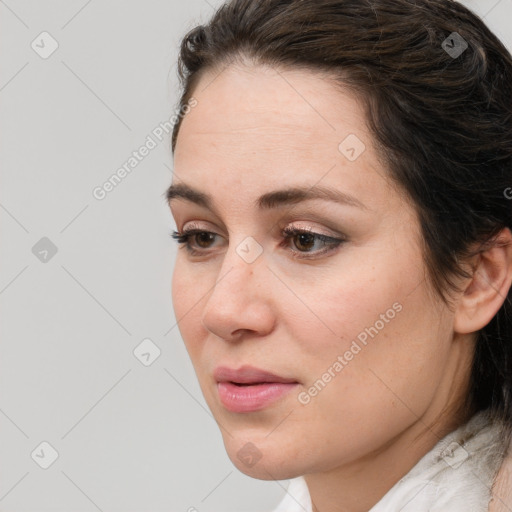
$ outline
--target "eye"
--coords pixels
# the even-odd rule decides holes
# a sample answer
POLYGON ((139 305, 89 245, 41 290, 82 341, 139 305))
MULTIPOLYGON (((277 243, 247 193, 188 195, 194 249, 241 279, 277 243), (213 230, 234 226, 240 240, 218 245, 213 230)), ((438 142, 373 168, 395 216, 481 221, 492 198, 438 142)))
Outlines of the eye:
MULTIPOLYGON (((294 258, 303 259, 314 257, 325 254, 335 249, 341 244, 346 241, 344 238, 337 238, 328 236, 315 232, 311 229, 300 229, 289 226, 282 230, 282 235, 284 239, 280 246, 287 247, 294 258), (299 250, 289 249, 290 241, 294 241, 293 245, 299 250), (321 245, 321 249, 314 250, 315 246, 321 245)), ((195 228, 191 228, 180 232, 174 230, 170 236, 180 244, 184 244, 184 246, 191 255, 200 255, 205 254, 217 237, 220 236, 215 233, 195 228), (195 240, 195 244, 191 243, 195 240)))
POLYGON ((204 252, 202 249, 208 249, 211 242, 214 241, 217 234, 195 228, 191 228, 182 232, 174 231, 170 236, 180 244, 185 244, 185 247, 190 254, 194 255, 198 255, 204 252), (200 249, 201 250, 196 250, 191 243, 191 239, 195 240, 200 249))
POLYGON ((332 237, 317 233, 310 229, 300 229, 288 226, 282 230, 283 235, 285 239, 284 245, 289 245, 289 241, 296 239, 292 244, 300 250, 296 251, 292 249, 293 257, 305 259, 312 256, 302 255, 305 254, 311 253, 314 257, 325 254, 334 250, 341 244, 346 241, 345 239, 332 237), (315 248, 315 241, 319 245, 325 248, 318 250, 310 250, 315 248))

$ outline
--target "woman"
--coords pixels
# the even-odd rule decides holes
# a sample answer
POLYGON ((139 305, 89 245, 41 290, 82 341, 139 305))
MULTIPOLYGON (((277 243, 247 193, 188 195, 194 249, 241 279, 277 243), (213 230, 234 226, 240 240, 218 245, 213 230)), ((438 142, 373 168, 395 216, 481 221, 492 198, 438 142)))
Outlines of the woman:
POLYGON ((505 463, 512 425, 512 232, 512 57, 482 21, 460 4, 444 0, 234 0, 219 9, 210 22, 191 31, 182 42, 179 67, 184 89, 179 108, 188 112, 175 126, 172 141, 176 176, 166 195, 178 230, 173 235, 180 245, 173 276, 173 303, 181 332, 206 401, 220 427, 228 456, 241 472, 259 479, 293 479, 278 512, 484 511, 504 504, 509 483, 505 463))

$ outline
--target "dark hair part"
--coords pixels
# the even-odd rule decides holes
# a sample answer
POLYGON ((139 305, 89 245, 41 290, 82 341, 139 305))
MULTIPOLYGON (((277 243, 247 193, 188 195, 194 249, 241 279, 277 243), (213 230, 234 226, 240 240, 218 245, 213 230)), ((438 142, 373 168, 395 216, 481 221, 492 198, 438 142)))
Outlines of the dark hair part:
MULTIPOLYGON (((246 58, 255 63, 287 68, 302 68, 330 73, 342 87, 350 87, 364 102, 369 127, 392 180, 404 189, 412 200, 418 215, 423 237, 425 261, 433 287, 447 304, 446 292, 455 289, 456 277, 470 277, 460 265, 473 253, 474 246, 491 242, 504 227, 512 228, 512 205, 505 192, 512 184, 512 57, 502 43, 475 14, 457 2, 450 0, 233 0, 219 9, 208 24, 194 28, 183 38, 177 70, 184 90, 179 109, 189 101, 200 78, 207 71, 220 70, 223 65, 246 58), (457 46, 453 39, 443 42, 455 31, 469 44, 461 55, 449 54, 447 49, 457 46)), ((469 393, 463 407, 468 414, 487 409, 494 419, 501 419, 512 426, 512 295, 510 290, 500 311, 478 334, 469 393)), ((181 117, 173 130, 171 144, 174 153, 181 122, 181 117)))

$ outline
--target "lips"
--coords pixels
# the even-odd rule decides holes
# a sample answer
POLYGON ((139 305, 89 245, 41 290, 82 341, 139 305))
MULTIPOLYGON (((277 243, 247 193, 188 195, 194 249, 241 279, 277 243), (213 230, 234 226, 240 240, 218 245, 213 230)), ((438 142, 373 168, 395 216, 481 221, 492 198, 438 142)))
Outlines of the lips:
POLYGON ((219 366, 214 372, 214 377, 217 382, 217 390, 220 401, 227 410, 237 413, 244 413, 255 412, 266 408, 288 394, 298 384, 296 380, 279 376, 275 374, 250 366, 243 366, 237 370, 219 366))
POLYGON ((245 365, 236 370, 226 367, 217 367, 214 373, 214 377, 217 382, 229 382, 241 385, 251 385, 266 383, 297 383, 296 379, 285 378, 277 375, 248 365, 245 365))

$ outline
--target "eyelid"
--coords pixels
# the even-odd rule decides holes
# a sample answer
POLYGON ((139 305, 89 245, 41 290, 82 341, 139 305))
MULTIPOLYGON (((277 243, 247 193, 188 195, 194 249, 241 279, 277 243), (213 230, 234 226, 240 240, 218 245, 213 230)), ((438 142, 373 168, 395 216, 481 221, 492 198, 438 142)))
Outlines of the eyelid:
POLYGON ((314 235, 321 235, 328 238, 335 238, 333 239, 341 238, 346 239, 347 237, 341 233, 337 233, 313 226, 309 224, 304 225, 299 222, 295 221, 291 221, 284 226, 280 231, 293 231, 293 230, 310 233, 314 235))
POLYGON ((178 228, 179 231, 185 233, 195 231, 202 231, 212 233, 218 236, 224 236, 219 233, 217 229, 212 229, 210 226, 201 224, 199 221, 191 221, 184 224, 183 228, 181 229, 178 228))
POLYGON ((189 231, 195 229, 202 229, 207 230, 207 228, 203 228, 201 225, 196 223, 198 221, 192 221, 189 223, 184 224, 187 226, 186 230, 184 225, 182 229, 179 230, 183 232, 185 231, 189 231))
MULTIPOLYGON (((316 229, 310 226, 301 227, 292 224, 288 224, 279 231, 279 239, 283 238, 278 247, 283 248, 296 260, 313 260, 321 258, 337 251, 340 246, 348 242, 348 238, 342 234, 333 236, 327 235, 316 229), (321 241, 326 248, 314 251, 302 251, 289 248, 290 242, 295 237, 305 234, 313 235, 316 240, 321 241)), ((197 224, 193 224, 180 232, 175 232, 171 236, 187 250, 191 256, 206 256, 212 251, 208 248, 204 249, 197 249, 190 243, 190 239, 200 233, 207 233, 216 237, 224 238, 217 233, 203 228, 197 224)))
POLYGON ((337 250, 339 246, 347 242, 349 240, 344 235, 340 236, 330 236, 317 231, 310 227, 306 228, 300 228, 292 225, 283 228, 282 232, 285 239, 283 243, 287 242, 297 236, 303 234, 308 234, 313 236, 317 240, 321 241, 325 248, 317 251, 308 251, 290 250, 290 251, 295 259, 309 259, 313 260, 327 255, 337 250))
MULTIPOLYGON (((346 240, 347 236, 340 232, 335 232, 323 230, 319 228, 314 227, 309 224, 304 225, 296 221, 289 221, 282 229, 276 224, 274 229, 277 229, 277 233, 280 237, 284 230, 290 231, 294 230, 301 231, 336 239, 340 238, 346 240)), ((180 230, 179 226, 177 230, 184 233, 197 230, 213 233, 218 236, 224 236, 216 231, 212 231, 210 227, 201 225, 198 221, 191 221, 185 224, 180 230)))

